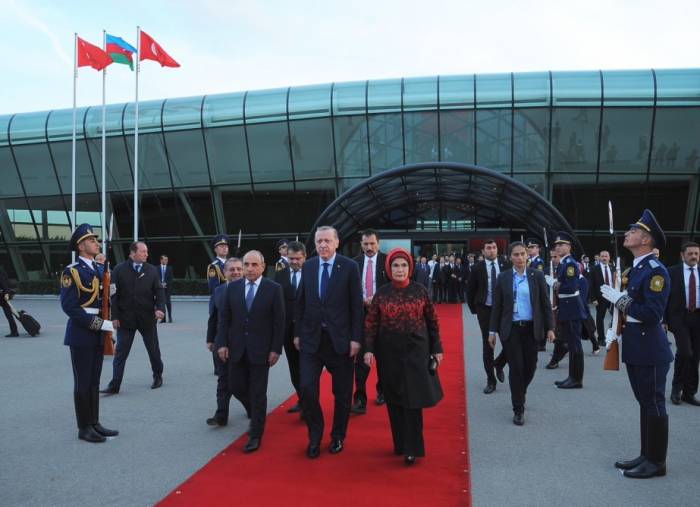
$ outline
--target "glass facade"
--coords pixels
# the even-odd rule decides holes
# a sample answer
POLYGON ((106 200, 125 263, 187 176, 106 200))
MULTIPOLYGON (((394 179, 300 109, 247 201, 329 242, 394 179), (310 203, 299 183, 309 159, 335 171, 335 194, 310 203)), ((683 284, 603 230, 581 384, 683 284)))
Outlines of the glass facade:
MULTIPOLYGON (((612 199, 621 229, 645 207, 653 208, 670 239, 666 259, 675 260, 680 242, 699 233, 698 170, 700 163, 700 68, 627 71, 544 72, 448 76, 362 81, 141 102, 139 108, 140 233, 150 246, 152 260, 163 253, 169 254, 177 278, 202 277, 211 256, 209 239, 222 230, 236 238, 240 229, 243 249, 258 248, 271 258, 278 237, 305 239, 316 218, 337 196, 369 177, 406 164, 426 162, 461 162, 486 167, 523 182, 553 204, 567 218, 589 253, 607 246, 607 199, 612 199)), ((65 243, 70 234, 70 214, 72 109, 0 116, 0 263, 12 278, 39 279, 54 275, 71 259, 65 243)), ((114 213, 115 260, 123 259, 133 234, 134 104, 113 104, 106 107, 108 217, 114 213)), ((78 222, 91 222, 101 232, 102 107, 77 109, 76 174, 78 222)), ((412 214, 401 214, 401 229, 418 231, 439 230, 443 221, 459 224, 465 232, 494 227, 482 216, 493 216, 472 203, 432 202, 418 198, 412 214)), ((493 195, 494 209, 501 196, 493 195)))

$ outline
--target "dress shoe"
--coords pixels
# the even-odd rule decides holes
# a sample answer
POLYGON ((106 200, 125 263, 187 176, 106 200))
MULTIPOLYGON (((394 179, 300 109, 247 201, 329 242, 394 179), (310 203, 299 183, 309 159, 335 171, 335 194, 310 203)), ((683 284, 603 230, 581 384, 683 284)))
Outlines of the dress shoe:
POLYGON ((495 370, 496 378, 497 378, 499 382, 503 383, 505 379, 503 367, 496 367, 495 370))
POLYGON ((592 356, 598 356, 600 353, 600 348, 595 348, 591 353, 592 356))
POLYGON ((642 455, 638 456, 638 457, 631 460, 623 461, 618 461, 614 463, 615 468, 623 470, 629 470, 633 469, 641 464, 646 458, 642 455))
POLYGON ((100 393, 105 394, 113 395, 114 394, 118 394, 119 392, 119 388, 110 386, 108 386, 108 387, 102 390, 100 390, 100 393))
POLYGON ((416 457, 411 455, 407 455, 404 459, 404 463, 409 466, 414 465, 416 462, 416 457))
POLYGON ((513 423, 518 426, 522 426, 524 423, 524 413, 522 412, 516 412, 513 417, 513 423))
POLYGON ((114 430, 113 430, 103 427, 99 422, 91 426, 95 431, 96 432, 101 435, 105 437, 113 437, 118 435, 120 431, 114 430))
POLYGON ((569 378, 562 383, 558 384, 557 387, 561 389, 578 389, 583 387, 581 383, 569 378))
POLYGON ((556 386, 558 386, 566 382, 571 380, 571 378, 569 377, 565 378, 567 379, 555 381, 554 384, 556 386))
POLYGON ((5 337, 19 337, 19 334, 17 333, 12 333, 5 335, 5 337))
POLYGON ((341 440, 332 440, 332 441, 329 448, 329 452, 332 454, 336 454, 340 453, 343 449, 344 448, 343 441, 341 440))
POLYGON ((173 323, 173 321, 174 320, 170 319, 169 318, 168 323, 173 323))
POLYGON ((227 420, 220 419, 215 416, 211 417, 206 420, 206 424, 212 426, 226 426, 227 424, 227 420))
POLYGON ((286 411, 289 413, 294 413, 301 412, 301 406, 299 402, 296 403, 296 404, 291 407, 286 411))
POLYGON ((489 394, 493 393, 496 389, 496 388, 495 384, 492 384, 490 383, 484 388, 483 393, 485 394, 489 394))
POLYGON ((553 369, 557 369, 559 365, 558 366, 558 362, 549 362, 545 367, 545 368, 550 370, 553 369))
POLYGON ((151 389, 155 389, 159 388, 163 385, 163 381, 161 376, 155 376, 153 382, 151 386, 151 389))
POLYGON ((376 405, 382 405, 386 403, 386 401, 383 393, 379 393, 375 401, 376 405))
POLYGON ((672 391, 671 396, 670 398, 672 403, 675 405, 680 405, 681 403, 681 393, 677 391, 672 391))
POLYGON ((366 414, 366 404, 364 403, 360 400, 357 400, 352 406, 350 410, 351 413, 360 415, 365 414, 366 414))
POLYGON ((262 441, 258 438, 250 438, 244 447, 244 453, 251 453, 259 449, 261 442, 262 441))
POLYGON ((308 448, 306 453, 308 458, 313 459, 317 459, 320 455, 320 446, 316 444, 309 444, 308 448))
POLYGON ((624 477, 643 479, 666 475, 666 468, 665 463, 655 463, 645 458, 637 467, 623 472, 624 477))
POLYGON ((105 442, 106 438, 95 431, 92 426, 86 426, 86 427, 79 429, 78 439, 84 440, 88 442, 95 443, 105 442))
POLYGON ((694 406, 700 406, 700 401, 693 395, 683 395, 681 399, 684 402, 694 406))

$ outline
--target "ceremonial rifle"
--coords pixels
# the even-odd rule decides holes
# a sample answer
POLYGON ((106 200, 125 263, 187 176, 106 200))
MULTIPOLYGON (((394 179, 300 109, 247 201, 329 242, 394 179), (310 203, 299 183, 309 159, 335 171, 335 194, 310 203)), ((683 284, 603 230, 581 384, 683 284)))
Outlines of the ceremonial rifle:
MULTIPOLYGON (((103 252, 106 256, 102 280, 102 302, 101 317, 105 320, 111 320, 110 299, 111 273, 109 267, 109 248, 111 244, 113 227, 113 214, 111 214, 109 231, 105 247, 106 252, 103 252)), ((113 333, 109 331, 103 331, 104 341, 104 355, 114 355, 115 350, 113 338, 112 337, 113 333)))
MULTIPOLYGON (((622 331, 622 316, 620 311, 613 305, 613 317, 611 327, 618 339, 612 342, 606 354, 604 362, 604 370, 611 370, 615 371, 619 370, 620 352, 618 341, 622 331)), ((621 284, 622 278, 621 274, 620 259, 618 251, 618 247, 614 232, 613 213, 612 204, 610 200, 608 204, 609 226, 609 232, 616 260, 614 288, 621 291, 621 284)))
MULTIPOLYGON (((549 252, 548 243, 548 239, 546 227, 543 227, 544 240, 545 250, 545 256, 549 255, 549 273, 551 277, 555 277, 554 273, 553 262, 551 256, 549 252)), ((552 285, 549 289, 550 303, 552 310, 553 322, 556 326, 555 298, 554 288, 552 285)))

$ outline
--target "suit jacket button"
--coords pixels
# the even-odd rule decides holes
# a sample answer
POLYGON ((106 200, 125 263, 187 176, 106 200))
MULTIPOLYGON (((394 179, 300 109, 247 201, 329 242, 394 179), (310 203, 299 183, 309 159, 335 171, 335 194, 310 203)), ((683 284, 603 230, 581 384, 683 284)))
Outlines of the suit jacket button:
POLYGON ((645 334, 645 332, 642 332, 641 335, 644 336, 645 334))

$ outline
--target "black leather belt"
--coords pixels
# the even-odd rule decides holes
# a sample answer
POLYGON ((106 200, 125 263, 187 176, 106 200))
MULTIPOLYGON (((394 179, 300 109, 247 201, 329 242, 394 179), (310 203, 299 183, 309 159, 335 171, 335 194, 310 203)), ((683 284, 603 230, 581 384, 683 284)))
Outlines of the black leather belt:
POLYGON ((512 324, 514 326, 523 327, 530 326, 534 323, 533 322, 532 320, 521 320, 519 321, 513 321, 512 324))

